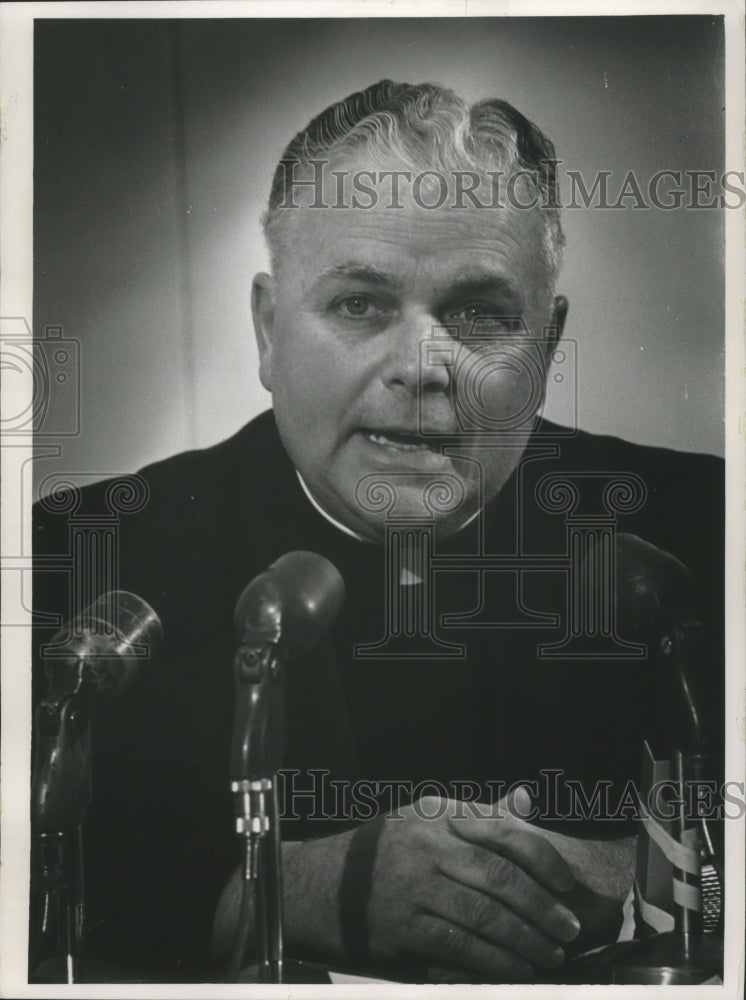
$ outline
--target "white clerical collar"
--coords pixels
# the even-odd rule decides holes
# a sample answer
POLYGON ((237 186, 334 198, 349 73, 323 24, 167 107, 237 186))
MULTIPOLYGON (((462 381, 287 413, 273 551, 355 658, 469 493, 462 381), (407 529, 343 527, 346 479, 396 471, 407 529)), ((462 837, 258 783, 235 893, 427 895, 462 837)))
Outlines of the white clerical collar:
MULTIPOLYGON (((313 495, 301 475, 296 468, 296 475, 306 496, 312 505, 321 515, 325 519, 336 528, 345 534, 363 543, 372 544, 368 539, 347 527, 329 514, 313 495)), ((406 566, 402 570, 400 584, 405 585, 417 584, 422 582, 421 577, 406 566)), ((459 529, 464 528, 476 518, 481 511, 477 510, 459 529)))
POLYGON ((370 540, 350 529, 330 515, 316 499, 309 489, 300 473, 296 470, 297 477, 307 497, 316 510, 330 523, 337 529, 361 542, 372 544, 370 540))

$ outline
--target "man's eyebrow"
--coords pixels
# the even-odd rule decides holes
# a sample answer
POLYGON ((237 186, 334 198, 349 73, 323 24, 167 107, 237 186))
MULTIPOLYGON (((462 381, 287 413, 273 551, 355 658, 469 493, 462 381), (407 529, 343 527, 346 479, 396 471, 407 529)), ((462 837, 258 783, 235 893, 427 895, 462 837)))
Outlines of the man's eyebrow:
MULTIPOLYGON (((465 273, 461 272, 454 280, 444 280, 442 294, 444 299, 449 300, 470 295, 484 294, 488 292, 499 295, 505 307, 520 313, 524 307, 524 297, 513 283, 498 273, 488 269, 478 268, 465 273)), ((325 268, 317 275, 316 282, 332 279, 345 278, 370 284, 388 287, 399 290, 403 287, 401 276, 394 272, 388 272, 366 263, 355 261, 346 261, 325 268)))
POLYGON ((447 298, 459 298, 467 295, 489 293, 499 295, 505 304, 518 310, 522 309, 524 305, 524 297, 512 282, 500 275, 488 270, 480 270, 461 275, 444 289, 444 293, 447 298))
POLYGON ((400 276, 393 272, 387 272, 368 264, 354 261, 350 261, 330 266, 322 270, 315 280, 320 281, 337 278, 349 278, 370 284, 385 285, 396 288, 401 288, 402 284, 400 276))

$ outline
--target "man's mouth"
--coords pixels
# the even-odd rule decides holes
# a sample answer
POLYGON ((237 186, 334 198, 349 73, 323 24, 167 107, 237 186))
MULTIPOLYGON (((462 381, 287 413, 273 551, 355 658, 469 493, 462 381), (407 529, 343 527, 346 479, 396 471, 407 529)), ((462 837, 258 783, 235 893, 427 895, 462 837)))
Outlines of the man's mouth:
POLYGON ((431 435, 424 435, 415 432, 388 430, 376 430, 366 429, 363 433, 373 444, 383 447, 391 448, 403 452, 429 451, 440 454, 442 444, 446 441, 445 436, 431 435))

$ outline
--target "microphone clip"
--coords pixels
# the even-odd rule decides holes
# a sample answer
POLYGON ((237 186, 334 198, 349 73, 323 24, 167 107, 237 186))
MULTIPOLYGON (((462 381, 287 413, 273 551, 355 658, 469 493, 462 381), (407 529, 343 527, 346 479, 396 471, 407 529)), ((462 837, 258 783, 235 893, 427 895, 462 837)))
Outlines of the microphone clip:
POLYGON ((239 644, 234 657, 235 699, 235 715, 231 756, 231 783, 272 778, 280 764, 284 748, 285 723, 284 712, 284 678, 283 659, 275 642, 250 632, 239 644))
POLYGON ((35 712, 36 734, 35 763, 32 781, 32 803, 31 808, 32 828, 35 833, 52 833, 76 827, 84 823, 92 795, 91 774, 91 739, 90 726, 93 700, 85 684, 82 660, 73 666, 78 675, 74 686, 60 685, 57 690, 52 690, 39 704, 35 712))

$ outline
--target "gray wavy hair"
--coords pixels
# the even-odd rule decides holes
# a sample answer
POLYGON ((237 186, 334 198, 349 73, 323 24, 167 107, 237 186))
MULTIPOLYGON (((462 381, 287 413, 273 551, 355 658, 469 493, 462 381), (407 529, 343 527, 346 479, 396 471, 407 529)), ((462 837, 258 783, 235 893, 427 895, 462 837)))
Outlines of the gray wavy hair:
POLYGON ((364 150, 374 159, 391 152, 413 169, 484 172, 489 169, 529 171, 535 182, 544 221, 544 251, 552 283, 556 280, 565 242, 561 224, 557 186, 555 147, 542 131, 507 102, 496 99, 484 100, 470 106, 451 90, 433 83, 411 84, 383 80, 326 108, 290 141, 275 170, 268 206, 262 220, 274 268, 283 251, 288 213, 281 210, 292 198, 293 170, 288 170, 288 164, 306 167, 314 161, 364 150))

